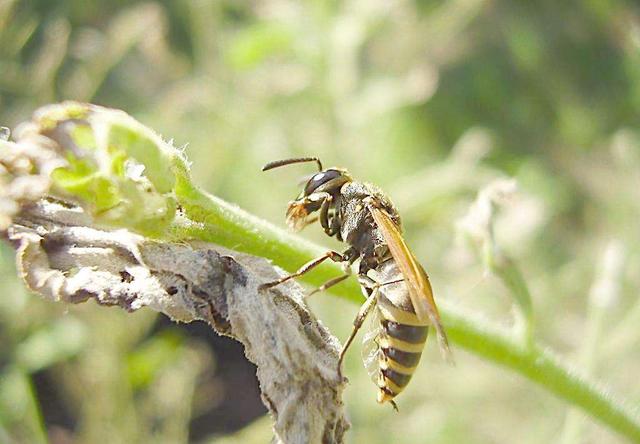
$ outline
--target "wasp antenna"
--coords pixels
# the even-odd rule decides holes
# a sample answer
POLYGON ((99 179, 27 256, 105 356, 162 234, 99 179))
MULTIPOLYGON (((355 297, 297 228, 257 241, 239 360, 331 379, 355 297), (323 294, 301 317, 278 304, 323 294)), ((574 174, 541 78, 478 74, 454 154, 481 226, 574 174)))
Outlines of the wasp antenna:
POLYGON ((272 169, 288 165, 297 163, 312 162, 316 162, 318 166, 318 171, 322 171, 323 169, 321 161, 316 157, 306 157, 302 158, 293 158, 281 160, 270 162, 263 167, 261 171, 266 171, 272 169))

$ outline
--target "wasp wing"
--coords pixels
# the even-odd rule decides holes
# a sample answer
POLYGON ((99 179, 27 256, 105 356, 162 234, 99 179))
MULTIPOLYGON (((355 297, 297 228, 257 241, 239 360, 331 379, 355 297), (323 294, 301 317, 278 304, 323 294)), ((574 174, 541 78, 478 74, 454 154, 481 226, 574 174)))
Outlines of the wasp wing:
POLYGON ((387 244, 393 258, 401 271, 409 289, 410 298, 418 319, 425 322, 429 321, 436 329, 440 349, 447 360, 451 360, 447 337, 441 322, 440 316, 434 300, 432 288, 427 274, 408 247, 396 224, 385 210, 370 202, 368 207, 387 244))
POLYGON ((379 370, 379 358, 380 348, 378 341, 381 331, 381 320, 376 307, 369 316, 368 325, 365 334, 363 335, 362 360, 367 372, 375 384, 377 385, 379 370))

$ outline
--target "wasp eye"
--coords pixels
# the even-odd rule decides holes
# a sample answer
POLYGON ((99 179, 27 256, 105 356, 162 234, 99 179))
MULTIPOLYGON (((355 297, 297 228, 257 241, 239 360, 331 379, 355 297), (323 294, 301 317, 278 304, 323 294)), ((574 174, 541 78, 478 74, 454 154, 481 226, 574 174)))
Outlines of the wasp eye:
POLYGON ((307 183, 304 191, 305 195, 309 195, 313 193, 317 188, 333 179, 341 176, 343 174, 339 171, 334 169, 329 169, 318 173, 313 176, 307 183))

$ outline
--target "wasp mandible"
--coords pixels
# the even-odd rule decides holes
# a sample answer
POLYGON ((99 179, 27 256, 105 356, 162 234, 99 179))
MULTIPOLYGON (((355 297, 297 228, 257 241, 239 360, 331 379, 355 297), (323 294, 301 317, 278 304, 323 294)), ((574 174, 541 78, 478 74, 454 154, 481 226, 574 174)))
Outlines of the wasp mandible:
POLYGON ((296 272, 264 285, 271 287, 300 276, 328 259, 344 264, 345 275, 329 280, 315 291, 325 290, 350 276, 351 265, 358 261, 358 280, 366 299, 354 321, 354 328, 341 351, 339 362, 340 369, 345 354, 368 315, 375 315, 371 330, 364 337, 363 360, 368 371, 378 388, 377 402, 389 402, 397 409, 393 400, 408 384, 419 362, 431 326, 435 329, 441 350, 447 359, 450 355, 447 337, 441 322, 428 276, 408 247, 401 233, 401 222, 398 212, 388 197, 376 186, 354 180, 345 169, 335 167, 324 169, 320 160, 316 156, 275 161, 264 166, 263 171, 296 163, 315 162, 319 170, 306 183, 297 198, 289 203, 286 214, 287 224, 296 231, 318 220, 326 234, 348 244, 349 248, 343 253, 330 251, 304 265, 296 272))

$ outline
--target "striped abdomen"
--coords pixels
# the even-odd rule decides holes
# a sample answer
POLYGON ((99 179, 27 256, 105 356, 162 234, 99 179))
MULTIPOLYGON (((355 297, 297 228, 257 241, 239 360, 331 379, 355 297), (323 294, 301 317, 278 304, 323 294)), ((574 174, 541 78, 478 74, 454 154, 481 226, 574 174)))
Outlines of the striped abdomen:
MULTIPOLYGON (((377 400, 381 403, 392 400, 396 396, 407 386, 419 362, 428 334, 428 326, 423 322, 419 321, 413 309, 405 282, 402 281, 380 287, 374 312, 373 321, 377 323, 365 338, 365 346, 366 352, 365 363, 369 372, 379 389, 377 400)), ((381 283, 394 281, 402 278, 393 260, 381 264, 377 270, 377 282, 381 283)))

